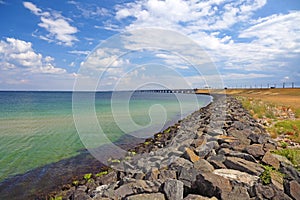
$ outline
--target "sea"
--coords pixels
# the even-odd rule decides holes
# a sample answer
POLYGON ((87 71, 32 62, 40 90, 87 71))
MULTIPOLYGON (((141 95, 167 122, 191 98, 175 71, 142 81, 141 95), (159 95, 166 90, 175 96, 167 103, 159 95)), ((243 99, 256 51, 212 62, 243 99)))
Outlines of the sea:
POLYGON ((143 139, 143 128, 147 127, 144 136, 150 137, 160 129, 164 129, 189 114, 208 104, 213 99, 209 96, 189 94, 169 93, 133 92, 77 92, 75 97, 74 92, 51 92, 29 91, 0 91, 0 198, 27 198, 56 189, 60 182, 70 181, 73 177, 88 171, 95 171, 102 164, 92 157, 86 149, 88 144, 83 141, 80 124, 75 119, 80 120, 80 112, 89 115, 87 110, 91 111, 91 115, 95 114, 98 124, 108 140, 91 145, 95 147, 107 144, 106 141, 120 143, 124 146, 134 145, 143 139), (139 139, 133 140, 136 135, 132 136, 131 132, 138 133, 139 139), (92 109, 84 103, 90 104, 92 102, 92 109))

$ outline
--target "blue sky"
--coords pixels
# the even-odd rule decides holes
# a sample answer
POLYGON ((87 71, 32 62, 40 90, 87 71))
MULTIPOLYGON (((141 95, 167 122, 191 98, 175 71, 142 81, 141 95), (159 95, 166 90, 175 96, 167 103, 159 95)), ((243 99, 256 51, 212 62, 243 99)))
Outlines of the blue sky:
MULTIPOLYGON (((90 53, 96 51, 99 44, 116 34, 123 34, 128 31, 149 28, 158 28, 176 32, 196 42, 204 51, 216 68, 211 75, 203 73, 201 78, 199 74, 193 72, 192 67, 181 56, 163 51, 143 51, 129 54, 116 58, 110 52, 109 57, 115 59, 97 89, 109 90, 116 88, 117 83, 122 83, 122 88, 135 88, 148 82, 160 82, 168 74, 168 83, 164 83, 166 87, 182 87, 186 84, 176 85, 176 76, 180 76, 189 87, 202 87, 207 84, 212 85, 217 76, 222 79, 224 86, 235 87, 273 84, 282 85, 283 81, 289 84, 293 82, 300 87, 300 27, 300 0, 203 0, 199 1, 169 0, 141 0, 131 1, 127 0, 75 1, 16 1, 0 0, 0 15, 1 19, 0 34, 0 90, 72 90, 76 78, 85 75, 88 80, 87 74, 81 74, 79 69, 87 66, 96 54, 90 53), (177 73, 169 73, 163 68, 167 66, 177 73)), ((133 51, 128 46, 127 51, 133 51)), ((148 36, 142 40, 149 40, 148 36)), ((111 52, 116 51, 110 47, 111 52)), ((200 70, 205 71, 203 66, 200 70)))

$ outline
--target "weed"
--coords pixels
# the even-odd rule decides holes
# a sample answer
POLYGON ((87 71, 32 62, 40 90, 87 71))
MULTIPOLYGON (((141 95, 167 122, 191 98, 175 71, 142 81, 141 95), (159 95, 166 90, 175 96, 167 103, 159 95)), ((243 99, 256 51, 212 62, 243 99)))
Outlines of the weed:
POLYGON ((100 177, 104 175, 108 174, 108 171, 103 171, 98 173, 97 172, 96 177, 100 177))
POLYGON ((62 200, 64 199, 60 196, 54 196, 56 197, 51 197, 50 200, 62 200))
POLYGON ((300 149, 290 149, 286 148, 288 149, 277 150, 273 151, 273 153, 284 156, 285 157, 292 162, 292 164, 299 168, 300 166, 300 149))
POLYGON ((75 180, 71 183, 75 186, 78 186, 79 182, 78 180, 75 180))
POLYGON ((85 174, 83 178, 87 181, 90 179, 91 179, 92 175, 92 173, 87 173, 89 174, 85 174))
POLYGON ((260 175, 260 177, 264 185, 266 185, 271 183, 271 171, 275 170, 274 169, 273 167, 265 165, 263 165, 264 170, 265 168, 264 172, 260 175))

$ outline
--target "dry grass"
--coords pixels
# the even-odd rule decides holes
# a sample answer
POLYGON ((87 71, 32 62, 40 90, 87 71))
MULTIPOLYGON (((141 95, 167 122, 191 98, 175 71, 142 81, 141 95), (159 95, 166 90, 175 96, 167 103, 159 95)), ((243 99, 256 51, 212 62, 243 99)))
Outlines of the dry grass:
POLYGON ((275 138, 280 135, 285 135, 285 137, 291 139, 292 141, 300 143, 300 88, 290 88, 280 89, 274 88, 276 89, 238 89, 216 90, 198 90, 197 93, 218 93, 227 94, 236 96, 242 102, 244 107, 252 114, 254 118, 258 119, 262 119, 270 124, 266 128, 271 136, 275 138), (290 118, 284 119, 275 112, 273 111, 280 110, 285 111, 291 109, 294 114, 295 112, 295 119, 290 118))

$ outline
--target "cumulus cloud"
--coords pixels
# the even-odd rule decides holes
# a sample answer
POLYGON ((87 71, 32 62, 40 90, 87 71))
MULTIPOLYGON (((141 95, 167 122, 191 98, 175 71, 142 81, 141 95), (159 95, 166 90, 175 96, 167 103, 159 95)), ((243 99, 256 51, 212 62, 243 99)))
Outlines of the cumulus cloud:
POLYGON ((37 16, 39 16, 41 21, 38 25, 39 27, 43 28, 49 32, 46 36, 41 35, 40 38, 50 42, 55 41, 59 44, 65 45, 68 46, 72 46, 74 42, 79 40, 73 35, 78 32, 77 28, 71 25, 70 22, 71 20, 62 16, 60 13, 53 11, 49 12, 45 11, 43 11, 34 4, 30 2, 23 2, 24 7, 28 9, 34 14, 37 16))
MULTIPOLYGON (((270 75, 265 75, 264 72, 272 72, 274 77, 280 81, 280 77, 285 76, 291 73, 295 74, 299 73, 299 69, 295 64, 300 59, 299 55, 300 49, 300 30, 297 25, 300 20, 300 11, 293 11, 282 14, 276 14, 257 19, 254 18, 256 12, 267 4, 267 0, 240 0, 236 1, 216 0, 199 1, 169 0, 162 1, 156 0, 136 0, 138 1, 116 6, 115 18, 119 23, 120 26, 128 30, 139 28, 152 27, 159 27, 174 30, 184 34, 190 37, 202 47, 214 61, 220 71, 225 74, 229 74, 234 78, 243 77, 244 79, 263 78, 270 78, 270 75), (124 27, 124 22, 130 22, 128 23, 124 27)), ((168 63, 175 65, 178 60, 170 57, 158 55, 168 63)), ((225 80, 230 75, 222 76, 225 80)), ((152 40, 145 37, 144 40, 152 40)))
MULTIPOLYGON (((55 67, 53 63, 54 58, 47 56, 42 56, 42 54, 35 52, 32 47, 32 43, 17 39, 13 38, 6 38, 6 40, 0 40, 0 63, 1 67, 0 69, 3 80, 9 80, 6 78, 10 77, 11 79, 14 77, 21 81, 20 83, 25 83, 23 78, 23 77, 32 75, 33 74, 50 74, 55 75, 60 74, 66 74, 66 70, 61 68, 55 67)), ((18 80, 14 80, 15 84, 18 80)))

